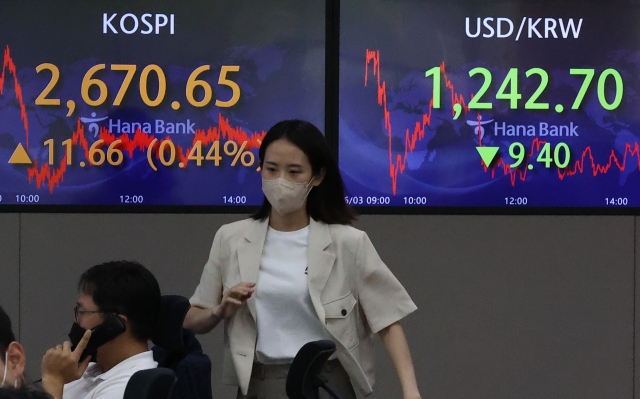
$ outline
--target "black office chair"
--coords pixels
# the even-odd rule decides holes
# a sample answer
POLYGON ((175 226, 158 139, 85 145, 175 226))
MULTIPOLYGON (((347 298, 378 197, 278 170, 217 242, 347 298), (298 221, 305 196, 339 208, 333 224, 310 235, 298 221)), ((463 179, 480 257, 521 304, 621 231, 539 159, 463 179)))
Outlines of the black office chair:
POLYGON ((211 382, 211 362, 208 356, 203 352, 200 344, 191 330, 183 328, 183 321, 190 307, 188 299, 178 295, 163 295, 162 304, 155 331, 151 339, 155 345, 152 350, 159 367, 163 367, 171 369, 176 373, 177 381, 169 399, 212 399, 211 382))
POLYGON ((123 399, 168 399, 176 380, 175 374, 172 370, 165 368, 156 368, 154 369, 140 370, 133 374, 126 387, 123 399))
POLYGON ((336 351, 336 347, 335 343, 329 340, 311 341, 304 345, 297 353, 292 363, 287 376, 286 385, 286 394, 291 399, 319 399, 319 388, 323 388, 333 399, 342 399, 331 387, 327 385, 328 381, 326 377, 321 374, 322 367, 331 355, 336 351))

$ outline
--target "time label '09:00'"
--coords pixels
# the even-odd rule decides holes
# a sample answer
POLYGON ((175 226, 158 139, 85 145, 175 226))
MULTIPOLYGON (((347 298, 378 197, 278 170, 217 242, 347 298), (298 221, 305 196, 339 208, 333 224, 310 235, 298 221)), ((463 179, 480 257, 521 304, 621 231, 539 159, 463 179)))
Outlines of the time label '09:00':
POLYGON ((361 196, 345 196, 345 202, 349 205, 355 206, 360 205, 389 205, 391 201, 389 196, 369 196, 365 197, 361 196))

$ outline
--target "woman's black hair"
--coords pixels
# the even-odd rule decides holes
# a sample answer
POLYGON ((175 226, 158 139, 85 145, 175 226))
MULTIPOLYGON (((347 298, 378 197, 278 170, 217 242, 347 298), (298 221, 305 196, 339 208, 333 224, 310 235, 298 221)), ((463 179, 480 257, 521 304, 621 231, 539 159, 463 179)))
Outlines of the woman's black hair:
MULTIPOLYGON (((307 198, 306 206, 307 214, 315 220, 330 224, 350 224, 356 217, 355 211, 346 203, 344 184, 336 161, 332 155, 328 144, 324 136, 317 127, 309 122, 301 120, 286 120, 277 123, 268 131, 263 140, 259 150, 260 165, 262 166, 266 150, 270 144, 279 139, 283 138, 292 143, 305 153, 311 165, 313 175, 319 174, 324 167, 325 173, 322 182, 311 190, 307 198)), ((271 205, 265 197, 262 206, 252 217, 256 220, 264 220, 270 215, 271 205)))

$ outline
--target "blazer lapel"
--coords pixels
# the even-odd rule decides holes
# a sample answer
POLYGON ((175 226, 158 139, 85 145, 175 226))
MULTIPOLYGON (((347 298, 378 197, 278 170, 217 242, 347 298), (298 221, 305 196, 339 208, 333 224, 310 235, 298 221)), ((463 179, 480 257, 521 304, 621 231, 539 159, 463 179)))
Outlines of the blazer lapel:
POLYGON ((311 299, 316 312, 320 320, 324 322, 325 316, 324 309, 321 302, 321 294, 326 284, 335 262, 336 257, 335 254, 325 250, 332 242, 328 225, 317 222, 310 218, 310 223, 308 243, 308 286, 311 299))
MULTIPOLYGON (((265 221, 254 221, 249 229, 245 233, 245 242, 238 247, 238 261, 242 282, 256 283, 258 279, 260 261, 262 254, 268 226, 268 219, 265 221)), ((251 296, 247 302, 251 314, 256 321, 255 296, 251 296)))

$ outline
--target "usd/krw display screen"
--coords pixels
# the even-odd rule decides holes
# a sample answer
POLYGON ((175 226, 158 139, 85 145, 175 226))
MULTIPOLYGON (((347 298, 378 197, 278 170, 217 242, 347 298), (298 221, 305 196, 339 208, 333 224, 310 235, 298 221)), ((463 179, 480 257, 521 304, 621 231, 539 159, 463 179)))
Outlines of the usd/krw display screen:
POLYGON ((628 1, 403 1, 373 0, 341 3, 339 160, 349 194, 348 203, 361 206, 465 207, 640 207, 640 111, 640 29, 640 3, 628 1))
POLYGON ((0 205, 96 205, 255 205, 262 202, 257 154, 262 137, 271 126, 282 119, 303 118, 323 128, 324 112, 324 2, 270 1, 66 1, 45 2, 5 0, 0 5, 0 54, 3 63, 0 78, 0 205))

